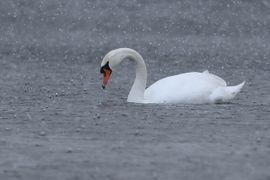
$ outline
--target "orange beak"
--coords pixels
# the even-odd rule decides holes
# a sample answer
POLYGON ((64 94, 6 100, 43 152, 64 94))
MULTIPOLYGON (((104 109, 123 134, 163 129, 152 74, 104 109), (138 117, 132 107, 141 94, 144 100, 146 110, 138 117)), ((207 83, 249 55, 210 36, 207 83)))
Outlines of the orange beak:
POLYGON ((102 88, 105 89, 105 88, 108 83, 111 73, 111 71, 107 69, 104 69, 103 78, 102 84, 102 88))

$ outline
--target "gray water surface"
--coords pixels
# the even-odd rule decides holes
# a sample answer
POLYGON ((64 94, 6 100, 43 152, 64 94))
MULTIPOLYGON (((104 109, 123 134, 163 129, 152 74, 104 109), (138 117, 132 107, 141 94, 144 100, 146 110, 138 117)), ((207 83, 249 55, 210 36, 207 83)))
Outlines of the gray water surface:
POLYGON ((26 0, 22 1, 0 1, 0 140, 0 179, 23 179, 27 180, 46 179, 95 179, 138 180, 164 179, 249 180, 270 180, 270 95, 269 91, 270 87, 270 5, 268 1, 242 1, 238 0, 222 1, 207 0, 165 1, 122 1, 118 0, 102 1, 91 1, 85 0, 69 1, 63 0, 37 1, 26 0), (245 80, 246 84, 240 94, 229 104, 213 105, 148 105, 127 103, 126 99, 134 78, 134 70, 131 62, 125 62, 113 73, 107 89, 101 90, 101 76, 99 72, 101 59, 108 51, 120 47, 127 47, 135 49, 145 58, 148 70, 148 86, 163 77, 186 72, 208 70, 226 80, 229 85, 235 85, 245 80))

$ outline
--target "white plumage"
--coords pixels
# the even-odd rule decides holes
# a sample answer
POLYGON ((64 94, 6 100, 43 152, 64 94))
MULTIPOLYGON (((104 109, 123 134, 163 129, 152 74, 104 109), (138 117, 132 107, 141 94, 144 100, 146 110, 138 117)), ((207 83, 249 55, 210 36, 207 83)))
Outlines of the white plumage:
POLYGON ((233 99, 238 92, 240 92, 241 88, 244 86, 245 82, 243 82, 236 86, 228 86, 224 80, 217 76, 206 71, 202 72, 191 72, 167 77, 159 80, 146 89, 147 73, 145 63, 141 55, 134 50, 127 48, 121 48, 109 52, 103 59, 101 66, 103 66, 109 61, 109 67, 113 70, 121 61, 125 59, 129 59, 135 62, 136 66, 136 77, 133 85, 130 91, 127 102, 144 103, 180 103, 191 104, 214 103, 224 103, 228 102, 233 99))

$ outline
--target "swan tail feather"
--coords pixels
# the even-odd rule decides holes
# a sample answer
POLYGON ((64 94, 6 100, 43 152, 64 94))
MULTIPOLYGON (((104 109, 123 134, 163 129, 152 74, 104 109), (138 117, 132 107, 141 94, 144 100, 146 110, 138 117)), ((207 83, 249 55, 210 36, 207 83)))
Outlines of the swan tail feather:
POLYGON ((213 103, 227 103, 231 100, 240 92, 243 87, 245 83, 245 81, 235 86, 231 86, 221 87, 216 88, 210 96, 210 101, 213 103))

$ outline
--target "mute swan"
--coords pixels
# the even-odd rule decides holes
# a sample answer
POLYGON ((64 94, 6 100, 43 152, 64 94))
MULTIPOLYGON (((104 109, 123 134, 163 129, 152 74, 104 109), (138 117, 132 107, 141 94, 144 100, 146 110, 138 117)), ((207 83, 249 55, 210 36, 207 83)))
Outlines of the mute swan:
POLYGON ((160 80, 150 86, 146 90, 147 76, 147 71, 145 63, 142 57, 139 53, 132 49, 126 48, 120 48, 111 51, 103 58, 100 71, 103 75, 103 80, 102 84, 103 90, 107 84, 111 74, 112 70, 125 59, 129 59, 135 62, 136 68, 136 77, 133 85, 129 93, 127 101, 137 103, 180 103, 191 104, 214 103, 224 103, 228 102, 235 97, 235 96, 241 89, 244 86, 245 82, 235 86, 227 86, 225 81, 219 77, 206 71, 202 72, 191 72, 167 77, 160 80))

